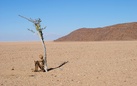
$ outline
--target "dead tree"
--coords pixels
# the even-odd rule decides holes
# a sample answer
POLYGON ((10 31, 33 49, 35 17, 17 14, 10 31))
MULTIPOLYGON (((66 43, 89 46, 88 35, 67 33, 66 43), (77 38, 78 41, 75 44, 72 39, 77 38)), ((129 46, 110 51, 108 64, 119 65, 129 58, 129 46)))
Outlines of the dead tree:
MULTIPOLYGON (((47 72, 48 71, 47 62, 46 47, 44 42, 44 38, 43 35, 42 30, 46 28, 47 27, 41 28, 40 21, 41 23, 41 19, 40 18, 38 19, 33 20, 33 19, 30 18, 30 19, 23 16, 19 15, 21 17, 25 19, 26 19, 34 24, 37 32, 39 36, 42 43, 43 48, 44 52, 44 56, 43 54, 44 58, 44 70, 47 72)), ((28 29, 30 31, 34 33, 36 33, 32 30, 28 29)))

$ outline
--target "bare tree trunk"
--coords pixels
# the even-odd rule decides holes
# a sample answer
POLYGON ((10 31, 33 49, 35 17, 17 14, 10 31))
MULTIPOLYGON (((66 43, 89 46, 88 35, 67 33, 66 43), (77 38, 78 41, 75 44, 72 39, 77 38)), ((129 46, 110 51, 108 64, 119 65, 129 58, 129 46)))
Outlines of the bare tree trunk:
POLYGON ((38 32, 40 39, 41 40, 44 52, 44 56, 43 54, 44 60, 44 69, 47 73, 48 69, 47 64, 47 60, 46 47, 44 41, 41 37, 40 33, 38 32))

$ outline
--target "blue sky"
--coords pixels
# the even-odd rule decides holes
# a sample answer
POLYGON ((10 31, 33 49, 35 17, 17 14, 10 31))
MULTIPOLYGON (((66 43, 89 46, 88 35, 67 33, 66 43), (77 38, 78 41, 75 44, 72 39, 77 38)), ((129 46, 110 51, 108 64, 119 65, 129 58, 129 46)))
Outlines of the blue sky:
POLYGON ((18 16, 18 15, 22 15, 33 19, 41 18, 42 21, 41 24, 42 27, 47 26, 47 28, 43 31, 45 40, 53 40, 59 37, 66 35, 75 30, 83 27, 92 28, 102 27, 112 25, 120 23, 135 22, 137 21, 137 0, 0 0, 0 41, 37 41, 40 39, 39 38, 36 33, 35 35, 26 29, 29 28, 35 31, 35 29, 34 25, 30 22, 18 16))

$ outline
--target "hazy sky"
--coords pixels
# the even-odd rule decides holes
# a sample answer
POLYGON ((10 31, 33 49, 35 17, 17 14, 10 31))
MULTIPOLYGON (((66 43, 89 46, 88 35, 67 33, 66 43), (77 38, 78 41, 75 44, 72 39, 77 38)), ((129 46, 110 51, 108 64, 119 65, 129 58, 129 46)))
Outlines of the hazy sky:
POLYGON ((35 41, 39 40, 37 34, 34 34, 27 30, 27 28, 29 28, 35 31, 35 29, 34 25, 30 22, 18 16, 19 14, 24 16, 30 18, 34 19, 41 18, 42 21, 41 24, 42 27, 47 26, 47 28, 43 31, 45 40, 52 40, 67 34, 79 28, 85 27, 90 28, 102 27, 115 24, 121 23, 132 22, 136 22, 137 20, 137 0, 0 0, 0 41, 35 41))

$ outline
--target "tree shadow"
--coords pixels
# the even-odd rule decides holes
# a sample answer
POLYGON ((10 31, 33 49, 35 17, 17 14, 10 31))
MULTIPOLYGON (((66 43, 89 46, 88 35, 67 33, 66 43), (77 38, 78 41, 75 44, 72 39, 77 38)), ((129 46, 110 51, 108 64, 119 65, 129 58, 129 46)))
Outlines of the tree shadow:
POLYGON ((65 61, 67 62, 64 62, 58 66, 53 68, 49 68, 48 71, 50 71, 61 67, 68 63, 70 61, 65 61))

